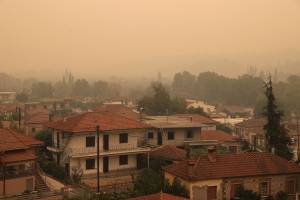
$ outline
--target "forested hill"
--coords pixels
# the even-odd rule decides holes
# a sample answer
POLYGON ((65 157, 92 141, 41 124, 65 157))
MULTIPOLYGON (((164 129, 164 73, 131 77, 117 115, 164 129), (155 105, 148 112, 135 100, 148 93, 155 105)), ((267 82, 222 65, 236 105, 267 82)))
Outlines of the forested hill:
MULTIPOLYGON (((243 75, 236 78, 229 78, 213 72, 206 72, 196 75, 185 71, 180 73, 176 73, 172 85, 172 89, 175 95, 180 97, 200 99, 214 104, 233 105, 256 107, 260 109, 264 101, 264 82, 263 77, 247 75, 243 75)), ((274 88, 276 96, 280 103, 281 108, 287 112, 300 112, 300 77, 292 75, 284 82, 278 82, 274 81, 274 88)))

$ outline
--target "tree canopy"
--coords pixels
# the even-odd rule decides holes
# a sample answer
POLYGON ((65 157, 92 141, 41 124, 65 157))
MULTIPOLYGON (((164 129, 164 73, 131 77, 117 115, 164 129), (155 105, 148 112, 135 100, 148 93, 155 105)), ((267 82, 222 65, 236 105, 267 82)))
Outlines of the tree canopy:
POLYGON ((267 103, 265 107, 264 114, 267 120, 267 124, 264 127, 264 128, 266 132, 267 146, 268 152, 272 152, 274 148, 276 155, 280 156, 289 160, 292 159, 293 154, 291 152, 288 146, 290 143, 290 139, 288 135, 288 130, 287 130, 282 122, 283 112, 279 110, 276 101, 275 97, 273 93, 273 86, 271 78, 265 83, 265 95, 267 99, 267 103))

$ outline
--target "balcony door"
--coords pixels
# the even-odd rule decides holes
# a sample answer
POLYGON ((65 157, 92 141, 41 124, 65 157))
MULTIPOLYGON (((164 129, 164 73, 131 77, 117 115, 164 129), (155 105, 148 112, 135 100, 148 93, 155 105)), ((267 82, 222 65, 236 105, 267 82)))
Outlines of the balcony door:
POLYGON ((159 132, 157 132, 157 145, 162 145, 162 134, 159 130, 159 132))
POLYGON ((108 151, 109 149, 109 135, 103 135, 103 149, 104 151, 108 151))
POLYGON ((109 170, 109 157, 105 156, 107 157, 103 157, 103 173, 107 173, 109 170))

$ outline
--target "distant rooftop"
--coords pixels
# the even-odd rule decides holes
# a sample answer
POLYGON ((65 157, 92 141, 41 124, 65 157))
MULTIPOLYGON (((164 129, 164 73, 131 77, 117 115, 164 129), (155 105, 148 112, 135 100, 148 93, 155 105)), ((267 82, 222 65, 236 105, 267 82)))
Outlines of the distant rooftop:
POLYGON ((210 125, 207 125, 202 123, 196 122, 192 120, 181 117, 176 116, 172 115, 174 116, 148 116, 145 118, 145 122, 157 128, 197 128, 206 127, 210 125))

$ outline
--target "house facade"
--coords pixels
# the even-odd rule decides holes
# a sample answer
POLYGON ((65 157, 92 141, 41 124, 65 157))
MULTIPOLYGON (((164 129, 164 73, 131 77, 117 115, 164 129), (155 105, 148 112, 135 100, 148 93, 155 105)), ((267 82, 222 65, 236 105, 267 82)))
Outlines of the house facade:
POLYGON ((238 188, 242 187, 249 190, 259 193, 262 197, 275 196, 278 192, 282 191, 286 192, 291 200, 296 198, 297 193, 300 191, 299 185, 300 177, 300 166, 269 153, 261 153, 257 152, 219 155, 216 155, 215 150, 210 149, 208 155, 172 164, 164 168, 166 178, 171 182, 176 178, 180 179, 187 189, 192 200, 229 200, 235 198, 237 193, 238 188))
POLYGON ((144 119, 146 123, 156 128, 156 130, 149 132, 146 137, 147 143, 154 146, 167 145, 172 145, 182 147, 191 143, 198 142, 200 138, 201 131, 210 130, 216 130, 216 124, 208 124, 200 123, 199 121, 195 121, 192 117, 174 116, 148 116, 144 119))
POLYGON ((16 132, 9 129, 0 129, 0 141, 1 139, 0 148, 0 163, 1 167, 0 178, 0 197, 7 196, 17 195, 21 194, 25 192, 31 192, 36 190, 36 162, 35 147, 42 145, 42 142, 35 139, 16 132))
POLYGON ((252 148, 256 149, 265 150, 266 146, 266 140, 264 126, 266 124, 266 120, 261 118, 259 119, 252 119, 246 120, 235 125, 235 134, 245 141, 247 141, 252 148))
POLYGON ((92 175, 97 173, 97 137, 96 126, 100 125, 99 142, 99 153, 100 157, 99 162, 99 167, 100 173, 106 173, 115 171, 142 168, 142 156, 148 153, 150 149, 143 147, 144 143, 143 139, 148 129, 152 129, 149 125, 143 124, 139 122, 119 115, 106 112, 90 112, 68 118, 55 122, 50 123, 47 125, 52 131, 53 145, 46 148, 52 153, 53 157, 60 166, 64 166, 68 174, 71 175, 73 169, 81 169, 84 175, 92 175))

